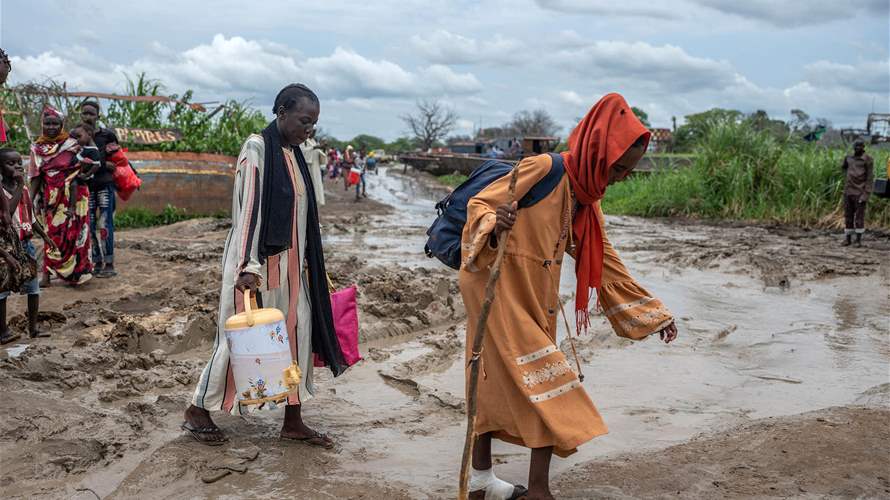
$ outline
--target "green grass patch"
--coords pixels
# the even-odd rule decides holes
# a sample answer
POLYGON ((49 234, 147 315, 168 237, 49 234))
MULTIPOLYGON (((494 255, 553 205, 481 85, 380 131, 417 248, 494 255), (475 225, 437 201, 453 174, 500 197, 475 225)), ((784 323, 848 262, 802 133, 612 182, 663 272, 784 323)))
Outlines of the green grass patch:
MULTIPOLYGON (((603 209, 606 213, 645 216, 671 216, 770 221, 806 226, 842 227, 843 212, 841 203, 844 177, 840 166, 848 149, 832 149, 797 141, 782 141, 743 124, 728 123, 716 125, 707 132, 696 149, 691 166, 675 170, 635 176, 609 188, 603 202, 603 209)), ((867 225, 890 230, 890 201, 872 196, 869 200, 867 225)), ((873 148, 867 152, 875 159, 876 177, 883 177, 890 152, 873 148)))
POLYGON ((116 229, 126 229, 151 227, 171 224, 190 219, 208 217, 224 217, 224 214, 193 214, 189 213, 184 209, 178 208, 168 204, 163 211, 159 213, 143 208, 129 208, 116 212, 114 217, 116 229))
POLYGON ((449 187, 454 188, 458 186, 467 180, 468 176, 460 174, 449 174, 436 177, 440 182, 445 185, 449 187))

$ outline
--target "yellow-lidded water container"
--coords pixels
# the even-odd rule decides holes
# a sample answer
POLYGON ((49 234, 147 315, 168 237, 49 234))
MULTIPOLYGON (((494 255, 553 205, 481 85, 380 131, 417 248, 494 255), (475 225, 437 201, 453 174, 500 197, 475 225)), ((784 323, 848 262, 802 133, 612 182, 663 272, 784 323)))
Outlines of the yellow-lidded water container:
POLYGON ((227 318, 224 329, 230 354, 230 362, 236 389, 235 402, 245 409, 273 408, 287 399, 288 395, 298 391, 301 375, 300 369, 291 355, 289 333, 286 327, 285 316, 280 310, 273 308, 258 308, 254 298, 247 289, 244 293, 244 311, 227 318))

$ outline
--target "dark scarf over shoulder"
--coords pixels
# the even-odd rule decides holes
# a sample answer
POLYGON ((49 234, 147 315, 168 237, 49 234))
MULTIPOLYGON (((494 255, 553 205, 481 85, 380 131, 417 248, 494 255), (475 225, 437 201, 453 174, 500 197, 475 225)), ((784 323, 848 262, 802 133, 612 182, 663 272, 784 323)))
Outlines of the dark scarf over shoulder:
MULTIPOLYGON (((299 147, 292 148, 306 191, 308 205, 306 225, 306 242, 305 259, 308 269, 308 288, 307 293, 310 303, 313 352, 319 356, 331 370, 336 378, 347 369, 334 328, 319 222, 314 186, 305 160, 299 147)), ((290 248, 292 243, 295 194, 285 161, 276 122, 272 121, 263 132, 265 146, 262 203, 262 216, 259 246, 260 260, 264 262, 266 258, 290 248)))
POLYGON ((292 243, 293 216, 295 199, 294 189, 288 173, 288 169, 283 154, 279 131, 275 119, 262 132, 265 150, 264 159, 264 167, 262 183, 262 192, 260 240, 258 246, 260 263, 264 263, 267 257, 275 255, 290 248, 292 243))

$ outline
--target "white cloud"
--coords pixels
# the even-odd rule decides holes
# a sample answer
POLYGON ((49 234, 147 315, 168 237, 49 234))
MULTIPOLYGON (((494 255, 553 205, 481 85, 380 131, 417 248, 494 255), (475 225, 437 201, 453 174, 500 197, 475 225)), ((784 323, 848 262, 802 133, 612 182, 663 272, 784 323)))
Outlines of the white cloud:
POLYGON ((475 129, 475 125, 473 121, 465 119, 457 119, 456 126, 457 130, 466 132, 467 131, 471 132, 475 129))
POLYGON ((728 62, 692 56, 679 47, 670 45, 654 46, 644 42, 598 41, 583 47, 558 51, 554 59, 565 68, 594 82, 643 86, 654 92, 687 92, 696 90, 725 88, 734 82, 737 73, 728 62))
POLYGON ((156 42, 152 44, 147 55, 128 64, 108 64, 98 68, 95 64, 88 67, 83 61, 97 58, 84 49, 76 47, 62 55, 46 52, 36 56, 13 59, 15 70, 11 76, 14 82, 51 78, 67 81, 70 87, 88 90, 109 90, 110 82, 122 82, 121 73, 134 75, 144 71, 149 77, 162 78, 169 92, 181 92, 190 87, 202 94, 241 98, 274 95, 278 88, 290 82, 300 81, 312 86, 323 99, 416 97, 473 94, 483 87, 473 73, 458 73, 443 65, 436 65, 410 70, 388 60, 372 60, 352 50, 338 47, 328 56, 302 58, 299 52, 282 45, 235 36, 230 38, 217 34, 208 45, 200 44, 178 53, 156 42))
POLYGON ((96 87, 103 88, 107 85, 107 74, 91 71, 73 60, 61 57, 51 52, 46 52, 33 56, 20 57, 16 56, 11 57, 13 70, 10 76, 11 83, 34 81, 40 82, 50 79, 67 81, 72 88, 96 87))
POLYGON ((411 42, 419 54, 432 62, 448 64, 468 64, 484 62, 498 63, 503 64, 517 60, 522 56, 523 44, 519 40, 506 38, 500 35, 495 35, 489 40, 480 41, 440 29, 424 35, 415 35, 411 37, 411 42))
POLYGON ((569 105, 576 106, 580 106, 584 104, 589 101, 585 99, 576 92, 572 90, 564 90, 558 92, 558 98, 563 102, 569 105))
POLYGON ((814 25, 853 18, 864 13, 869 15, 888 16, 888 0, 849 0, 845 1, 831 0, 746 0, 742 1, 728 0, 692 0, 696 3, 724 13, 767 23, 780 28, 805 26, 814 25))
POLYGON ((419 87, 428 89, 422 94, 429 95, 435 95, 442 91, 454 94, 468 94, 481 90, 482 85, 472 73, 456 73, 449 67, 442 65, 434 65, 421 69, 419 76, 421 80, 419 87))
POLYGON ((888 13, 888 0, 780 0, 670 0, 659 2, 644 0, 624 0, 619 3, 608 0, 535 0, 539 7, 569 14, 586 14, 604 18, 619 17, 653 18, 660 20, 692 20, 709 12, 701 12, 701 7, 710 12, 770 25, 779 28, 792 28, 811 26, 852 19, 862 15, 887 17, 888 13))
POLYGON ((679 18, 676 7, 671 5, 667 2, 656 2, 637 0, 625 0, 619 3, 611 0, 535 0, 538 6, 542 8, 572 14, 591 14, 600 16, 629 17, 638 17, 664 19, 674 19, 679 18))
POLYGON ((828 88, 846 88, 866 92, 884 93, 890 95, 890 61, 865 61, 854 64, 843 64, 822 60, 804 66, 804 73, 807 80, 815 85, 828 88))

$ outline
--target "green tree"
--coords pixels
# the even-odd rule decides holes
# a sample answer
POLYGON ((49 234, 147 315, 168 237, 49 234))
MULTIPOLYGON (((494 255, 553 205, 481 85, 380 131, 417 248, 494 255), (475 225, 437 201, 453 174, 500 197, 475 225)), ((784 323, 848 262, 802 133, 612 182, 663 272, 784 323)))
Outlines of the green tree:
POLYGON ((710 130, 717 126, 729 124, 739 124, 745 116, 741 111, 718 108, 712 108, 711 110, 685 116, 685 123, 677 128, 674 138, 674 150, 678 152, 688 152, 695 148, 695 147, 710 130))
POLYGON ((743 123, 758 131, 763 131, 778 139, 784 139, 788 137, 790 130, 788 126, 784 121, 770 118, 766 111, 762 110, 758 110, 746 117, 743 123))
POLYGON ((631 107, 632 111, 644 126, 648 128, 651 127, 649 120, 648 114, 642 109, 634 106, 635 107, 631 107))
POLYGON ((360 134, 352 139, 351 143, 356 150, 361 150, 370 151, 376 149, 383 149, 385 146, 385 141, 381 138, 366 134, 360 134))
POLYGON ((403 136, 387 144, 385 148, 388 153, 397 153, 414 151, 418 146, 416 140, 412 138, 403 136))

